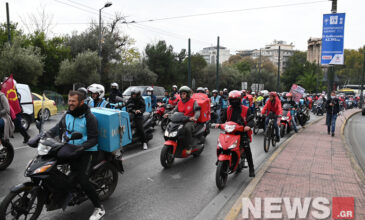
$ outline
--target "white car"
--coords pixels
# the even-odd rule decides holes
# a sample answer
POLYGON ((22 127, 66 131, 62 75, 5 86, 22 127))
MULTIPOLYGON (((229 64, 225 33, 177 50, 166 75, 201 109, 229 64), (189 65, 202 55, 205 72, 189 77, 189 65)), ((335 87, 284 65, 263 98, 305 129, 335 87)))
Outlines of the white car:
POLYGON ((21 124, 27 131, 30 125, 34 120, 34 108, 32 94, 30 89, 28 85, 26 84, 20 84, 19 82, 16 86, 18 94, 20 95, 20 101, 23 112, 22 113, 22 117, 21 124))

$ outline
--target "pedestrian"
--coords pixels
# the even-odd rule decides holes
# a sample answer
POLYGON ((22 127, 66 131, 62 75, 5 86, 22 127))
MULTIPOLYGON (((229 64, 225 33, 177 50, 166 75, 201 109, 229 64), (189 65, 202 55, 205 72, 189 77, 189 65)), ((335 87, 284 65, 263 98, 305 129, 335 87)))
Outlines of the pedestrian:
POLYGON ((328 134, 329 136, 332 131, 332 137, 334 136, 336 123, 337 115, 339 112, 339 100, 336 96, 335 92, 333 91, 331 94, 330 98, 326 101, 326 106, 327 114, 326 121, 328 134))
POLYGON ((2 132, 2 137, 4 140, 5 141, 9 141, 9 138, 13 135, 14 129, 14 125, 11 118, 10 113, 10 107, 7 99, 4 93, 0 92, 0 128, 2 132))

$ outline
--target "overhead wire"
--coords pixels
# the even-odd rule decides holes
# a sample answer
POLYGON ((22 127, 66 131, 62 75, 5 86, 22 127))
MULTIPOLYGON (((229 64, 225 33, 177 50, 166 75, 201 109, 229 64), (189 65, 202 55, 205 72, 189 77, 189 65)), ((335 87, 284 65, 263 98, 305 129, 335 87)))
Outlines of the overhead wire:
MULTIPOLYGON (((67 1, 80 6, 93 10, 97 11, 97 12, 100 10, 89 6, 76 1, 70 0, 65 0, 67 1)), ((115 16, 113 14, 106 12, 102 12, 105 14, 107 14, 111 16, 115 16)))

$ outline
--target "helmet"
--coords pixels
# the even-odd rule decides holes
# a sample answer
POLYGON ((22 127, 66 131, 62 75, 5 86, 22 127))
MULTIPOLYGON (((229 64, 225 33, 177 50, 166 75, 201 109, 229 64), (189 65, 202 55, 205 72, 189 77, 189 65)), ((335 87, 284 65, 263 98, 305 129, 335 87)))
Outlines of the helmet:
POLYGON ((205 89, 202 87, 198 87, 196 90, 197 93, 201 92, 199 93, 205 93, 205 89))
POLYGON ((172 88, 176 88, 177 89, 178 88, 177 85, 173 85, 172 88))
POLYGON ((112 83, 111 84, 111 88, 116 87, 114 88, 119 89, 119 87, 118 83, 114 82, 112 83))
POLYGON ((230 92, 228 98, 231 99, 241 99, 241 93, 239 91, 235 90, 234 90, 230 92))
POLYGON ((138 96, 141 94, 141 91, 136 88, 132 88, 131 91, 131 96, 135 94, 138 96))
POLYGON ((218 95, 218 90, 213 90, 212 93, 217 93, 218 95))
POLYGON ((223 92, 228 92, 228 90, 229 89, 225 88, 224 87, 223 92))
POLYGON ((255 95, 255 92, 252 92, 251 95, 255 95))
POLYGON ((289 91, 286 95, 287 98, 292 97, 292 95, 289 91))
POLYGON ((82 93, 86 99, 86 97, 88 92, 86 88, 85 87, 81 87, 77 89, 77 91, 82 93))
POLYGON ((151 87, 148 87, 147 90, 147 92, 153 92, 155 90, 151 87))
POLYGON ((191 92, 191 89, 187 86, 183 86, 181 87, 180 87, 179 91, 180 95, 182 92, 186 92, 188 95, 189 96, 191 92))
POLYGON ((99 98, 103 98, 105 94, 105 89, 103 85, 99 84, 93 84, 91 85, 86 89, 93 94, 96 93, 99 95, 99 98))
POLYGON ((277 97, 277 93, 275 92, 271 92, 270 91, 269 96, 277 97))

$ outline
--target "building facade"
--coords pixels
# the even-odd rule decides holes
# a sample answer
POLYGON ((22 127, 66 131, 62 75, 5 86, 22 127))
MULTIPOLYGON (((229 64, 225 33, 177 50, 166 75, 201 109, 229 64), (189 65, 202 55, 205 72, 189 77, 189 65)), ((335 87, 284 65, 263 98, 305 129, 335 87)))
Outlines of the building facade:
POLYGON ((308 41, 307 59, 308 62, 313 63, 320 64, 321 60, 322 38, 310 38, 308 41))
MULTIPOLYGON (((202 55, 205 60, 208 64, 216 64, 217 54, 217 46, 213 46, 211 47, 207 47, 200 51, 199 54, 202 55)), ((230 50, 225 47, 220 46, 219 49, 219 63, 221 64, 229 59, 230 55, 231 57, 230 50)))
POLYGON ((279 62, 279 46, 280 48, 280 69, 281 73, 284 71, 288 61, 289 57, 291 57, 294 53, 295 52, 293 43, 288 44, 284 41, 278 41, 274 40, 271 44, 266 45, 264 48, 251 50, 245 50, 237 51, 236 55, 239 55, 243 57, 248 56, 254 59, 257 59, 261 57, 265 57, 269 59, 274 65, 278 66, 279 62))

